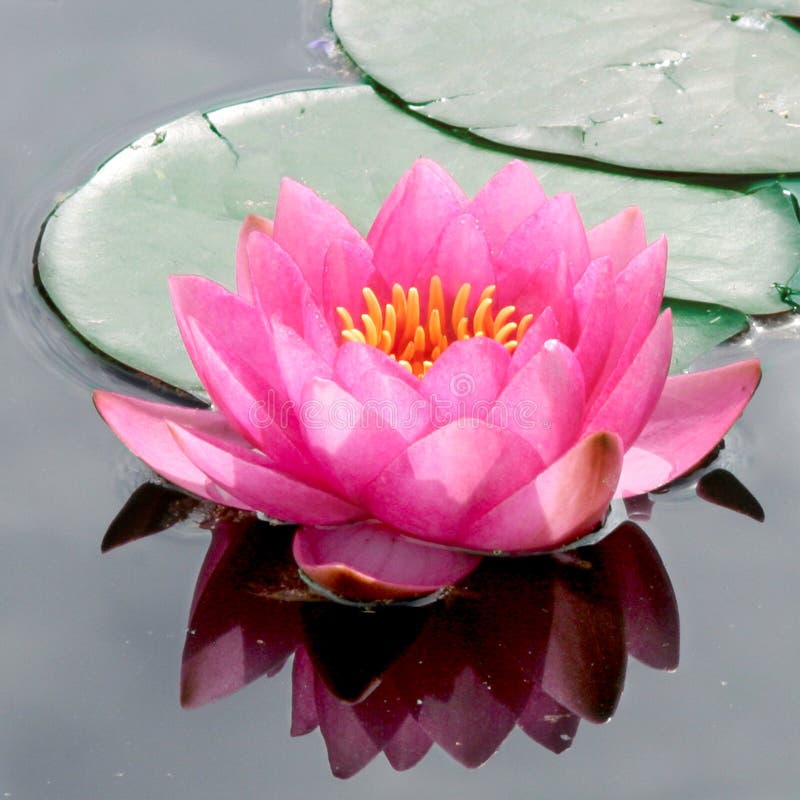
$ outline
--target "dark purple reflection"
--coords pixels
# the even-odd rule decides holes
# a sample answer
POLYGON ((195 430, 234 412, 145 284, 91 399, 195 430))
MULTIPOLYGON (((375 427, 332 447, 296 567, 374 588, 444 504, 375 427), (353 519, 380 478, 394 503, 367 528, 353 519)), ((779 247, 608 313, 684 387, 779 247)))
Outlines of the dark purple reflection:
POLYGON ((612 716, 622 691, 628 654, 657 669, 674 669, 678 662, 679 636, 678 611, 670 582, 653 544, 635 523, 625 523, 596 545, 547 556, 521 559, 486 559, 478 570, 438 602, 422 607, 401 606, 355 607, 333 603, 316 595, 300 579, 290 556, 291 528, 277 528, 247 518, 219 519, 213 527, 213 538, 196 587, 182 665, 182 703, 193 708, 229 695, 262 675, 276 675, 294 653, 291 735, 304 735, 320 727, 334 775, 344 778, 354 775, 381 751, 396 770, 409 769, 421 760, 434 742, 465 766, 474 767, 487 760, 516 725, 553 753, 569 748, 581 719, 599 723, 612 716))

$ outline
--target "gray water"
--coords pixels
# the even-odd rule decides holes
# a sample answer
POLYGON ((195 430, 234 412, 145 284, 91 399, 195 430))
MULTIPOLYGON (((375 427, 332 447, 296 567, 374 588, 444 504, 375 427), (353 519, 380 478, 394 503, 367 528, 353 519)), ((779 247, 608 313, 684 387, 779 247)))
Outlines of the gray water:
POLYGON ((206 708, 189 712, 179 707, 178 674, 194 579, 207 547, 207 535, 187 525, 101 556, 99 546, 106 527, 141 477, 141 469, 96 416, 88 394, 93 385, 125 390, 125 380, 63 331, 34 289, 30 262, 40 224, 59 196, 87 179, 96 165, 140 134, 185 113, 288 88, 318 85, 336 78, 336 67, 305 45, 320 34, 323 8, 312 0, 243 0, 229 6, 204 0, 126 4, 96 0, 3 0, 0 12, 0 219, 3 290, 0 320, 0 363, 3 373, 0 571, 0 686, 0 796, 27 800, 148 798, 377 797, 642 798, 790 798, 800 796, 797 723, 800 589, 800 550, 795 508, 800 470, 798 405, 800 353, 795 325, 738 342, 713 358, 734 360, 754 352, 763 359, 765 380, 728 441, 722 460, 757 497, 767 512, 763 525, 697 499, 689 485, 659 497, 646 531, 658 547, 674 585, 681 614, 681 665, 674 675, 630 663, 625 690, 615 718, 603 727, 582 723, 573 747, 557 757, 516 731, 481 770, 466 770, 436 748, 410 773, 394 773, 381 757, 348 782, 332 779, 320 734, 289 738, 290 670, 206 708))

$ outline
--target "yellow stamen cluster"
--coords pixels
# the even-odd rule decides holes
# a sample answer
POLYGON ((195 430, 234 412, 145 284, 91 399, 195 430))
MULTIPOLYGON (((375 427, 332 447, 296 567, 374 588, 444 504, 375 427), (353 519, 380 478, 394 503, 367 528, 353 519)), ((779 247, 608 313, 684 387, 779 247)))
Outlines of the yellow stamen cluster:
POLYGON ((336 307, 343 324, 342 337, 345 341, 362 342, 378 348, 389 355, 416 376, 422 377, 451 342, 481 336, 493 338, 512 353, 534 319, 532 314, 525 315, 518 321, 511 320, 517 309, 513 306, 505 306, 494 316, 492 306, 496 285, 487 286, 481 293, 472 316, 466 314, 472 285, 463 283, 455 296, 448 315, 441 280, 437 275, 430 279, 427 313, 423 316, 420 304, 420 294, 415 286, 406 291, 397 283, 392 288, 391 301, 382 307, 373 290, 367 287, 362 290, 366 311, 360 315, 361 326, 357 327, 351 314, 344 307, 336 307))

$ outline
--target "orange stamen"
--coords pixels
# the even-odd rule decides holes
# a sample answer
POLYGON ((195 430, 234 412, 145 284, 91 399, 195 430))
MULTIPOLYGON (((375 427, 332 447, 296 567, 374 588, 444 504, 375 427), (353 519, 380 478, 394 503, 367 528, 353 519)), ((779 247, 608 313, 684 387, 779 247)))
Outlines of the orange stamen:
POLYGON ((515 306, 504 306, 493 316, 493 302, 496 286, 488 285, 480 292, 474 312, 470 315, 467 311, 472 286, 466 282, 459 287, 453 299, 451 309, 447 307, 441 278, 435 275, 431 278, 428 289, 427 313, 422 317, 419 290, 414 286, 405 291, 398 283, 392 286, 391 301, 382 306, 374 290, 366 286, 362 291, 365 307, 360 316, 360 326, 356 326, 352 314, 342 306, 335 309, 342 322, 342 337, 345 341, 365 343, 378 348, 389 355, 413 375, 422 378, 451 342, 481 336, 492 338, 512 353, 534 319, 533 314, 526 314, 516 321, 517 311, 515 306))

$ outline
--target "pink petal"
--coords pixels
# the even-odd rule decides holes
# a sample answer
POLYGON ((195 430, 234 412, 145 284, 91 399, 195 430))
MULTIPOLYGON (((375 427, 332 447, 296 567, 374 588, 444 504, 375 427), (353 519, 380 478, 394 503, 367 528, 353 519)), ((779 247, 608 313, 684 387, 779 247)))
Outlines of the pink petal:
POLYGON ((410 540, 391 528, 376 521, 366 521, 350 525, 327 528, 301 527, 295 535, 292 552, 298 565, 315 581, 341 596, 359 600, 389 599, 428 594, 438 589, 455 583, 471 572, 481 562, 479 557, 451 549, 434 547, 410 540))
POLYGON ((224 416, 249 443, 259 449, 272 464, 280 464, 281 470, 298 477, 313 478, 320 473, 308 457, 293 414, 288 413, 289 406, 287 398, 272 386, 266 385, 262 375, 252 370, 249 361, 241 359, 242 352, 230 349, 230 342, 213 342, 214 331, 208 330, 208 337, 190 317, 186 322, 192 337, 195 356, 203 365, 207 388, 211 397, 224 416))
POLYGON ((340 240, 356 243, 363 241, 361 236, 339 209, 324 200, 309 188, 288 178, 281 180, 274 223, 274 239, 292 258, 299 267, 317 300, 321 301, 323 294, 323 273, 326 253, 333 241, 340 240))
POLYGON ((420 384, 419 379, 411 374, 396 361, 375 347, 356 342, 344 342, 339 348, 334 365, 335 379, 350 392, 361 399, 360 389, 366 377, 375 371, 404 383, 410 388, 418 392, 420 384))
POLYGON ((508 367, 511 359, 506 349, 496 341, 487 337, 475 337, 467 340, 456 341, 447 348, 436 361, 420 383, 420 391, 430 405, 430 414, 434 426, 441 427, 458 419, 471 418, 490 421, 492 406, 506 383, 508 367))
POLYGON ((479 550, 514 552, 534 552, 555 549, 579 538, 596 527, 605 514, 618 482, 623 456, 621 441, 614 433, 600 432, 584 438, 538 476, 492 509, 463 532, 460 542, 463 547, 479 550))
MULTIPOLYGON (((202 321, 207 328, 228 330, 228 320, 236 328, 234 336, 249 345, 260 341, 263 336, 263 324, 259 314, 251 304, 219 284, 204 277, 189 275, 172 275, 169 279, 170 294, 177 325, 187 351, 200 380, 207 389, 203 361, 197 355, 188 320, 202 321)), ((254 355, 254 369, 269 371, 269 363, 267 357, 257 351, 254 355)))
POLYGON ((294 439, 289 418, 282 428, 271 425, 275 410, 285 408, 288 398, 270 346, 269 330, 256 309, 214 282, 196 276, 171 276, 170 289, 177 322, 192 362, 213 402, 242 436, 265 452, 275 452, 276 456, 287 458, 283 438, 294 439))
POLYGON ((428 403, 421 393, 421 382, 394 360, 378 349, 361 343, 345 342, 339 349, 334 366, 334 376, 337 382, 359 401, 368 407, 382 413, 407 442, 414 441, 430 429, 431 423, 428 403))
POLYGON ((587 236, 592 260, 607 256, 611 259, 615 275, 621 272, 635 256, 647 247, 646 236, 643 215, 638 207, 629 207, 611 218, 599 224, 588 231, 587 236))
POLYGON ((583 370, 587 396, 591 396, 595 385, 604 368, 613 341, 616 322, 615 303, 615 293, 611 260, 604 257, 592 261, 576 286, 574 295, 578 322, 579 335, 575 349, 575 354, 583 370))
POLYGON ((666 271, 667 249, 666 239, 662 237, 632 260, 628 266, 615 278, 615 320, 614 337, 604 370, 596 385, 595 393, 591 401, 591 415, 596 412, 628 368, 655 324, 661 309, 666 271))
POLYGON ((298 266, 273 238, 262 233, 255 232, 250 235, 247 244, 247 251, 252 291, 258 305, 265 317, 277 319, 302 335, 303 331, 303 317, 302 310, 305 302, 313 302, 308 284, 298 266))
POLYGON ((341 331, 342 322, 335 308, 344 307, 356 320, 365 306, 362 291, 365 287, 375 288, 376 274, 372 261, 372 251, 364 241, 353 242, 345 240, 333 241, 326 253, 323 274, 323 286, 322 303, 330 328, 337 333, 341 331))
POLYGON ((303 390, 308 381, 316 377, 330 379, 333 373, 332 362, 326 359, 293 329, 275 320, 269 327, 271 334, 271 342, 280 376, 281 385, 285 387, 289 403, 295 414, 301 405, 303 390))
POLYGON ((414 443, 393 461, 365 490, 365 501, 377 518, 416 537, 432 542, 461 547, 475 547, 475 543, 464 542, 465 529, 469 523, 529 481, 541 468, 541 462, 533 449, 523 440, 511 432, 490 426, 478 420, 471 420, 468 425, 457 421, 438 429, 414 443))
POLYGON ((514 431, 534 448, 545 464, 551 463, 573 444, 579 433, 584 411, 584 383, 580 365, 571 350, 556 340, 551 340, 513 376, 500 394, 489 418, 496 425, 514 431))
POLYGON ((584 431, 588 433, 603 430, 616 432, 622 439, 624 449, 629 448, 639 435, 650 417, 663 390, 668 374, 672 350, 672 330, 671 309, 666 309, 661 315, 630 366, 611 392, 603 405, 589 420, 584 431))
POLYGON ((379 415, 383 422, 395 431, 409 444, 425 435, 432 429, 433 421, 430 405, 420 392, 420 380, 414 377, 417 386, 410 386, 404 381, 376 370, 364 375, 359 385, 354 388, 353 395, 363 406, 368 415, 374 417, 379 415))
POLYGON ((418 286, 423 309, 428 301, 428 290, 430 279, 434 274, 441 277, 446 308, 451 304, 462 284, 469 283, 472 289, 467 307, 467 312, 472 312, 476 308, 479 295, 485 287, 495 283, 494 267, 490 256, 489 247, 483 232, 475 217, 465 213, 455 217, 447 223, 437 243, 415 277, 414 285, 418 286))
POLYGON ((236 285, 238 293, 245 301, 252 302, 253 296, 251 283, 247 245, 250 235, 255 232, 271 236, 273 232, 273 222, 269 219, 254 215, 249 215, 245 219, 241 227, 237 244, 236 259, 236 285))
POLYGON ((271 468, 268 461, 258 453, 205 432, 195 432, 184 426, 167 422, 172 434, 180 447, 193 464, 226 491, 241 497, 251 508, 259 510, 271 518, 305 524, 335 524, 356 519, 364 515, 361 511, 335 495, 287 476, 271 468))
POLYGON ((462 210, 467 201, 463 192, 444 169, 430 159, 418 159, 399 181, 381 208, 367 236, 367 241, 372 248, 376 267, 389 287, 396 282, 406 289, 410 287, 426 257, 437 241, 445 225, 462 210))
MULTIPOLYGON (((509 304, 516 306, 518 315, 531 313, 539 317, 549 306, 554 316, 559 330, 559 338, 568 345, 572 346, 575 333, 575 306, 573 297, 571 280, 565 254, 554 252, 547 257, 524 270, 513 273, 507 273, 505 277, 498 277, 498 291, 502 293, 498 306, 509 304)), ((498 268, 499 273, 503 263, 501 255, 498 268)))
POLYGON ((758 385, 761 376, 760 363, 756 360, 746 360, 719 368, 697 373, 671 376, 667 379, 664 390, 644 429, 625 456, 618 494, 624 497, 640 494, 659 487, 689 471, 713 449, 738 418, 758 385))
POLYGON ((509 380, 534 356, 541 350, 545 342, 551 339, 559 339, 559 328, 554 314, 551 308, 547 307, 535 319, 514 351, 508 373, 509 380))
MULTIPOLYGON (((215 502, 246 510, 252 510, 252 506, 234 497, 216 485, 190 461, 178 446, 170 433, 167 421, 210 431, 221 437, 238 438, 230 429, 220 414, 202 409, 191 409, 147 401, 110 392, 98 390, 93 393, 93 400, 98 411, 115 433, 132 452, 154 470, 171 482, 194 494, 215 502)), ((247 445, 241 439, 242 447, 247 445)))
POLYGON ((479 192, 467 207, 466 211, 477 219, 488 240, 492 253, 497 254, 513 230, 536 211, 546 200, 546 196, 538 181, 528 166, 520 160, 514 160, 497 172, 479 192))
POLYGON ((409 421, 396 419, 396 410, 391 403, 384 405, 364 405, 333 381, 315 378, 307 382, 303 394, 299 417, 308 447, 327 475, 335 480, 341 494, 357 502, 363 487, 370 481, 394 458, 408 447, 406 439, 397 429, 400 424, 407 425, 409 421))
POLYGON ((295 262, 273 239, 262 234, 255 233, 250 236, 248 244, 250 274, 253 294, 257 307, 264 319, 280 323, 296 332, 325 360, 330 361, 334 358, 340 329, 335 328, 336 340, 304 276, 295 262))
MULTIPOLYGON (((536 212, 518 226, 508 238, 500 254, 498 266, 498 283, 504 287, 508 276, 529 273, 556 253, 565 253, 570 289, 582 275, 590 260, 589 249, 584 226, 576 207, 573 196, 569 194, 559 194, 549 199, 538 208, 536 212)), ((513 302, 505 297, 502 302, 513 302)))

